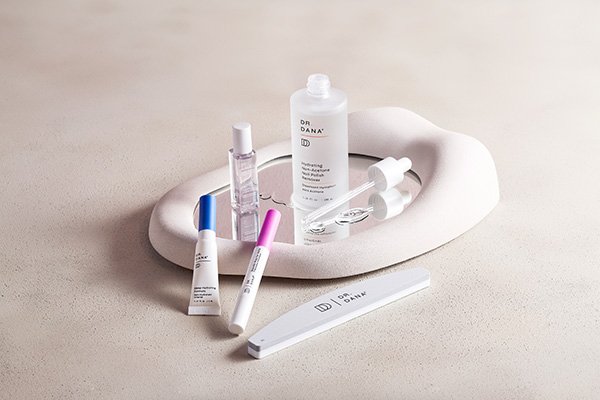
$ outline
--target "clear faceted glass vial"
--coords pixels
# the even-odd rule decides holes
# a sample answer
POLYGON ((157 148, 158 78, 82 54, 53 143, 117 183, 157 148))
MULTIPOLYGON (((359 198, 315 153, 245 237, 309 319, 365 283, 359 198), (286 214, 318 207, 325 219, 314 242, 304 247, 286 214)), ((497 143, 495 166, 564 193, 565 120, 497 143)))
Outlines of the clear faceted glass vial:
POLYGON ((232 236, 234 240, 249 241, 253 242, 257 240, 259 227, 258 209, 259 207, 259 193, 256 160, 256 154, 252 147, 251 130, 251 125, 246 122, 241 122, 233 125, 232 129, 233 141, 233 147, 229 152, 230 182, 231 203, 232 211, 232 236))

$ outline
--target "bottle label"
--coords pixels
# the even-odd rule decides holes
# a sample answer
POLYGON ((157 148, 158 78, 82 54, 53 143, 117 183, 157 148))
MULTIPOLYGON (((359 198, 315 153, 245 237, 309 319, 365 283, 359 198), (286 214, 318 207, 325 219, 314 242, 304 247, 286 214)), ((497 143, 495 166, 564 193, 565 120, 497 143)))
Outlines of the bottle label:
POLYGON ((292 116, 292 121, 294 134, 292 139, 293 153, 298 159, 293 161, 294 167, 294 203, 309 209, 315 209, 348 191, 348 148, 347 125, 347 114, 344 110, 341 112, 324 116, 306 115, 299 112, 292 116))
POLYGON ((194 267, 192 279, 192 287, 190 301, 190 306, 197 306, 214 304, 218 304, 219 300, 218 287, 218 271, 216 243, 210 240, 205 240, 199 239, 196 245, 194 260, 194 267))

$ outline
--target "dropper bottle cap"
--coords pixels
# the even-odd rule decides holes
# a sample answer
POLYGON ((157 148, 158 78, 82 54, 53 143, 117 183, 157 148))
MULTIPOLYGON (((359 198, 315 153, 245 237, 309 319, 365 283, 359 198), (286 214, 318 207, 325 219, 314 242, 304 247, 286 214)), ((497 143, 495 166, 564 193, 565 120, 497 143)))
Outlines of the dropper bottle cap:
POLYGON ((251 128, 251 124, 247 122, 238 122, 232 126, 233 146, 233 154, 246 154, 251 153, 253 149, 252 145, 251 128))
POLYGON ((395 188, 393 188, 386 191, 373 193, 369 198, 368 203, 373 208, 372 215, 378 220, 385 220, 393 217, 399 215, 410 202, 411 202, 412 198, 411 194, 407 191, 400 191, 395 188))
POLYGON ((398 160, 392 157, 388 157, 370 166, 367 171, 369 180, 374 182, 374 187, 379 191, 386 191, 392 188, 404 180, 404 174, 413 167, 410 158, 404 157, 398 160))

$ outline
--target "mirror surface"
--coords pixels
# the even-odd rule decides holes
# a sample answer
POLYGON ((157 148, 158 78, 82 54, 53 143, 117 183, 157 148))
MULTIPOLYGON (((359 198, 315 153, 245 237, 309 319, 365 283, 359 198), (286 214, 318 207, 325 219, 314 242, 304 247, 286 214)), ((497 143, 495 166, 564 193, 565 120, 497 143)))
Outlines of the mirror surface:
MULTIPOLYGON (((294 210, 291 204, 290 199, 292 192, 292 169, 291 156, 287 156, 272 161, 260 167, 258 173, 260 196, 260 205, 259 216, 261 223, 268 208, 274 208, 280 211, 282 215, 276 238, 278 242, 294 243, 294 210)), ((232 223, 229 184, 212 192, 217 198, 217 237, 232 239, 232 223)), ((368 181, 367 168, 381 159, 360 155, 349 155, 349 188, 353 189, 368 181)), ((411 203, 415 200, 421 188, 420 179, 410 170, 396 189, 409 192, 412 198, 411 203)), ((349 224, 350 235, 366 230, 380 222, 366 212, 354 223, 349 224)), ((331 215, 353 208, 368 208, 368 198, 376 189, 369 189, 350 201, 349 207, 343 207, 336 210, 331 215)), ((197 204, 194 211, 194 223, 197 228, 198 214, 197 204)), ((401 214, 393 218, 401 218, 401 214)))

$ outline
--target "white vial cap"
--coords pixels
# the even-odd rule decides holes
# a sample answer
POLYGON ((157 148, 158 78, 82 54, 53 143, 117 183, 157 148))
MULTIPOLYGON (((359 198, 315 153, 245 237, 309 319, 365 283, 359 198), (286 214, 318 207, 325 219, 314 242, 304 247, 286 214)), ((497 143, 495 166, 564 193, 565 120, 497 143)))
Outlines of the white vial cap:
POLYGON ((379 220, 384 220, 398 215, 403 211, 406 206, 413 199, 409 192, 405 191, 401 192, 394 188, 383 192, 373 193, 369 198, 369 206, 373 207, 372 215, 379 220))
POLYGON ((367 171, 369 180, 375 182, 375 188, 380 191, 387 191, 403 181, 405 172, 407 172, 412 167, 412 163, 410 159, 405 157, 397 160, 392 157, 388 157, 370 166, 367 171))
POLYGON ((251 153, 253 149, 252 145, 251 128, 251 124, 247 122, 238 122, 232 126, 233 144, 233 154, 246 154, 251 153))
POLYGON ((331 86, 329 78, 326 74, 316 73, 312 74, 308 77, 307 84, 308 93, 314 96, 325 97, 329 95, 329 91, 331 86))

